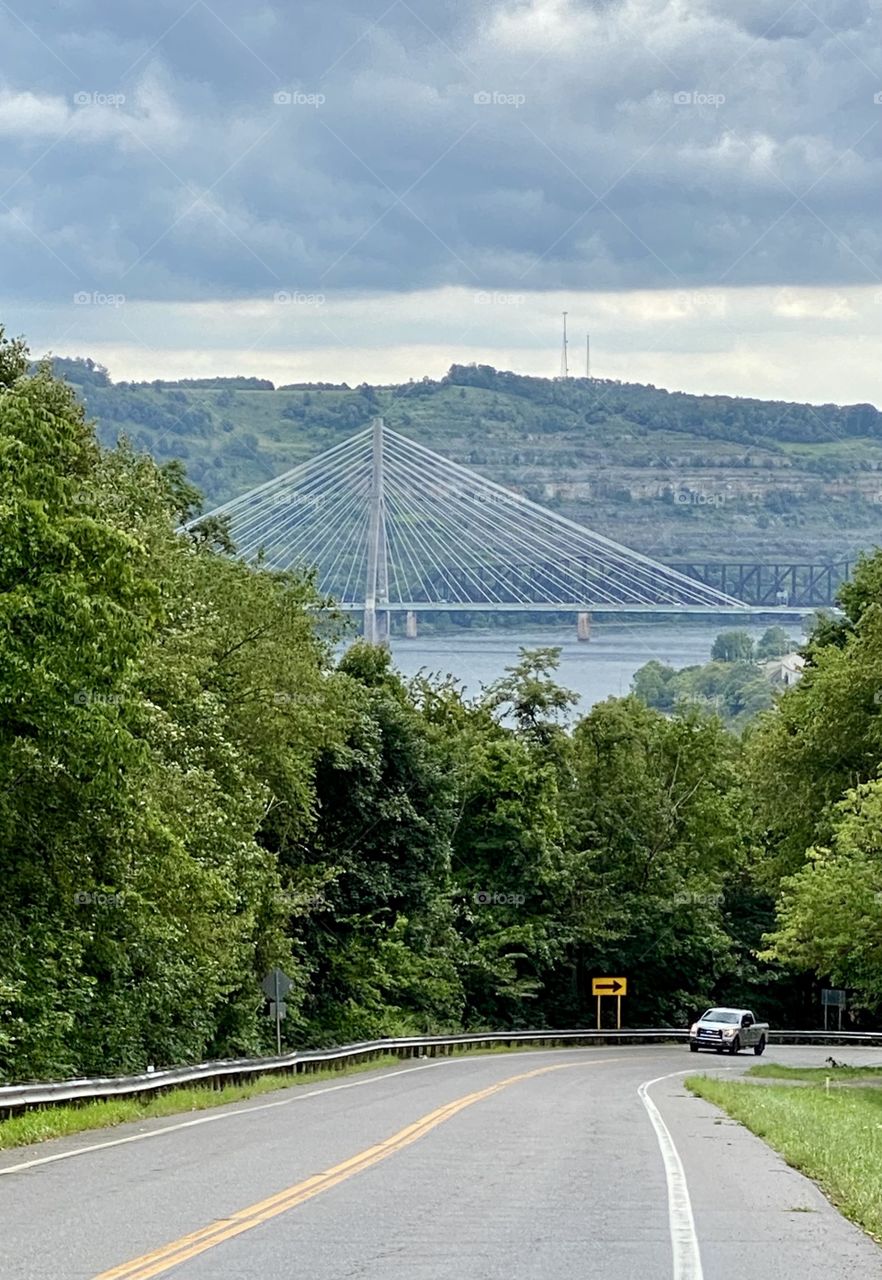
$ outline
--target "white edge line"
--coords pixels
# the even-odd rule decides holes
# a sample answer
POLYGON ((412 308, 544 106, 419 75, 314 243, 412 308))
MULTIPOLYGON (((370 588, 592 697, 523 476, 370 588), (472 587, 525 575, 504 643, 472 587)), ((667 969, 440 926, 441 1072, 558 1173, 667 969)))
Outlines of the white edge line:
MULTIPOLYGON (((438 1061, 384 1073, 367 1079, 306 1091, 298 1090, 290 1096, 278 1101, 237 1108, 236 1110, 219 1110, 208 1115, 141 1133, 89 1145, 0 1168, 0 1177, 94 1152, 149 1139, 197 1126, 228 1119, 245 1114, 277 1108, 318 1096, 369 1085, 406 1074, 446 1066, 466 1064, 471 1059, 464 1057, 455 1059, 438 1061)), ((571 1052, 597 1052, 596 1048, 575 1049, 569 1050, 527 1050, 511 1056, 523 1057, 571 1052)), ((623 1059, 606 1057, 594 1060, 598 1063, 619 1061, 623 1059)), ((473 1055, 479 1059, 495 1058, 503 1055, 473 1055)))
POLYGON ((677 1077, 697 1074, 694 1066, 690 1069, 670 1073, 642 1083, 637 1091, 653 1126, 664 1163, 667 1185, 669 1222, 672 1251, 672 1280, 704 1280, 700 1250, 684 1168, 672 1136, 657 1107, 647 1092, 655 1084, 677 1077))

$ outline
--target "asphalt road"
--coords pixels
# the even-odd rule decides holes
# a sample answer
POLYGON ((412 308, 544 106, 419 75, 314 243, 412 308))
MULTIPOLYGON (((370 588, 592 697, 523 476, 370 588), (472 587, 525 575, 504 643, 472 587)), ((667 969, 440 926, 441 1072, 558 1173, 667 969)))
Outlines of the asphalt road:
MULTIPOLYGON (((211 1112, 138 1124, 0 1154, 0 1277, 4 1280, 139 1280, 168 1275, 178 1280, 448 1280, 871 1280, 882 1275, 882 1250, 839 1215, 816 1189, 755 1137, 682 1088, 682 1076, 699 1071, 743 1072, 755 1058, 691 1057, 685 1047, 634 1046, 432 1060, 293 1089, 211 1112)), ((769 1048, 769 1058, 820 1066, 829 1049, 769 1048)), ((879 1061, 879 1051, 848 1050, 849 1062, 879 1061)))

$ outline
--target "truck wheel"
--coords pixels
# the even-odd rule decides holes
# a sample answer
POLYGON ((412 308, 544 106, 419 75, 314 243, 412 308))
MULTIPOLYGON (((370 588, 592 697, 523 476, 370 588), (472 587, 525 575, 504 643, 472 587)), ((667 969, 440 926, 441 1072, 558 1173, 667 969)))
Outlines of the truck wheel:
POLYGON ((730 1055, 735 1055, 739 1052, 741 1047, 740 1039, 737 1035, 730 1044, 729 1051, 730 1055))
POLYGON ((766 1046, 766 1040, 764 1035, 754 1047, 754 1052, 756 1056, 761 1056, 763 1053, 766 1046))
POLYGON ((699 1045, 691 1043, 689 1047, 691 1052, 696 1053, 699 1051, 699 1045))

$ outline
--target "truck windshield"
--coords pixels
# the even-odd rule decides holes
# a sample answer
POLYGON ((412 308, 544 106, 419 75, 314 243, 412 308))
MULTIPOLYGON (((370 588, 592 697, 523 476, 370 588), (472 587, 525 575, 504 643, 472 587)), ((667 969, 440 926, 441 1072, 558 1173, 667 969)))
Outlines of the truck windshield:
POLYGON ((740 1022, 740 1015, 737 1011, 722 1009, 709 1009, 703 1016, 701 1020, 735 1024, 740 1022))

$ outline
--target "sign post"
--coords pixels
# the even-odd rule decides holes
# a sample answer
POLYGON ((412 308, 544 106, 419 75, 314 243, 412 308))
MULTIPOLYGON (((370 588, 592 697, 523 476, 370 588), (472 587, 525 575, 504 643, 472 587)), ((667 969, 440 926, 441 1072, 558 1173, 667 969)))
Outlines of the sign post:
POLYGON ((838 1030, 842 1031, 842 1011, 846 1004, 846 991, 842 989, 835 989, 823 988, 822 993, 822 1003, 824 1011, 824 1030, 828 1030, 828 1007, 835 1007, 838 1011, 838 1030))
POLYGON ((616 1015, 617 1029, 621 1029, 621 998, 627 995, 627 978, 621 977, 592 978, 592 994, 597 998, 597 1029, 601 1031, 601 1002, 604 995, 615 996, 616 1000, 616 1015))
POLYGON ((293 985, 293 981, 281 970, 277 967, 267 974, 262 983, 262 990, 270 1002, 270 1016, 275 1019, 277 1056, 281 1056, 281 1020, 285 1017, 287 1010, 283 999, 293 985))

